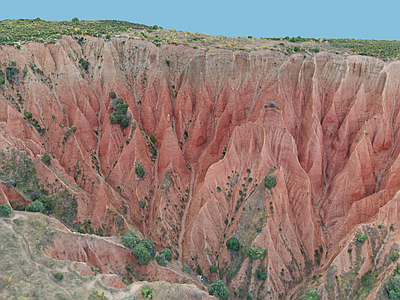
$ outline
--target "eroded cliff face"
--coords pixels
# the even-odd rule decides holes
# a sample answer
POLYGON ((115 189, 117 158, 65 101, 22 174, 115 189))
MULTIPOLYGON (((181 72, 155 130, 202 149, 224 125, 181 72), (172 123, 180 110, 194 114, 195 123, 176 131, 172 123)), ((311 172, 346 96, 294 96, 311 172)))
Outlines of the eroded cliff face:
MULTIPOLYGON (((276 299, 305 294, 300 288, 308 277, 317 272, 325 274, 331 265, 338 273, 352 265, 351 259, 341 259, 359 226, 374 219, 385 219, 400 187, 399 131, 400 125, 400 61, 386 62, 363 56, 342 57, 325 51, 313 57, 296 54, 289 56, 269 50, 252 51, 210 50, 206 52, 182 46, 168 45, 157 47, 150 43, 119 38, 110 42, 88 37, 82 45, 66 36, 55 45, 27 44, 20 50, 6 46, 0 48, 1 68, 7 80, 0 92, 0 145, 5 157, 10 157, 12 149, 25 152, 34 161, 39 181, 54 192, 64 188, 76 198, 77 212, 70 224, 84 223, 87 229, 104 235, 117 235, 135 226, 159 248, 170 247, 180 262, 195 269, 199 266, 210 280, 217 280, 217 274, 208 272, 211 265, 218 264, 220 276, 227 282, 233 296, 240 298, 250 294, 254 299, 276 299), (128 115, 133 122, 124 129, 109 120, 113 105, 109 91, 114 91, 129 104, 128 115), (267 249, 263 259, 255 261, 244 255, 252 244, 267 249), (230 252, 224 244, 234 235, 243 247, 237 252, 230 252), (264 178, 270 171, 277 179, 277 186, 270 191, 263 185, 264 178), (46 151, 53 157, 51 166, 44 165, 39 158, 46 151), (134 168, 140 164, 146 170, 143 178, 138 177, 134 168), (267 280, 259 281, 254 274, 262 269, 267 275, 267 280), (66 138, 64 131, 74 125, 78 130, 66 138), (90 63, 86 71, 79 62, 80 58, 90 63), (153 148, 149 137, 152 133, 157 140, 153 148), (32 119, 24 118, 24 111, 32 112, 32 119), (141 199, 146 200, 146 208, 138 206, 141 199)), ((1 187, 0 203, 17 202, 27 206, 31 197, 7 184, 1 187)), ((344 291, 325 289, 330 296, 340 298, 344 291)), ((325 280, 306 284, 322 291, 325 280)), ((397 240, 388 237, 383 249, 389 249, 397 240)), ((393 221, 389 235, 396 233, 397 221, 393 221)), ((366 261, 373 250, 365 248, 366 261)))

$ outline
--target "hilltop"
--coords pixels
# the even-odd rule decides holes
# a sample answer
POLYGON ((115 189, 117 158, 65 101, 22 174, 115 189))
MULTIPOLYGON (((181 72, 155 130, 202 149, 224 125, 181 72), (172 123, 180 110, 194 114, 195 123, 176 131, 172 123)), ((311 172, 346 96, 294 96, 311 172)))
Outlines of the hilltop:
POLYGON ((243 50, 252 51, 262 49, 271 49, 287 54, 298 52, 312 55, 321 51, 329 51, 337 54, 352 55, 356 54, 377 57, 386 61, 400 58, 400 41, 347 39, 341 38, 334 39, 322 38, 283 37, 279 38, 257 37, 232 37, 207 35, 198 32, 178 31, 174 29, 164 29, 156 25, 150 26, 123 21, 111 20, 87 21, 75 18, 71 21, 45 21, 37 18, 32 19, 4 20, 0 22, 0 44, 14 45, 18 48, 21 43, 34 41, 44 43, 55 43, 63 35, 71 35, 82 44, 84 36, 100 37, 106 40, 112 37, 125 37, 131 39, 140 39, 149 41, 158 46, 165 44, 185 45, 193 48, 206 50, 218 48, 234 50, 243 50))

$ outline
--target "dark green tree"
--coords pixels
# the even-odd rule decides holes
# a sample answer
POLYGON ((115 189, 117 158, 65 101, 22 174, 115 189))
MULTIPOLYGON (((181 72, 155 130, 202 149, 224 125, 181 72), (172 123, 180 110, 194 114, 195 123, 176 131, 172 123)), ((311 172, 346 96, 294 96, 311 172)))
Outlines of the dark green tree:
POLYGON ((112 99, 115 99, 116 97, 116 93, 114 91, 110 91, 109 93, 109 97, 112 99))
POLYGON ((229 299, 230 295, 229 291, 225 284, 222 280, 218 280, 216 281, 210 285, 209 292, 209 294, 217 297, 223 300, 229 299))
POLYGON ((257 274, 257 278, 261 280, 265 280, 267 277, 266 273, 263 271, 258 271, 257 274))
POLYGON ((182 267, 182 271, 185 273, 186 273, 190 275, 191 274, 191 270, 189 266, 185 265, 182 267))
POLYGON ((136 247, 139 244, 140 240, 133 231, 129 230, 123 234, 121 238, 121 242, 124 246, 132 249, 136 247))
POLYGON ((160 254, 156 256, 156 260, 158 265, 165 267, 167 264, 165 260, 165 256, 164 254, 160 254))
POLYGON ((38 200, 35 200, 26 207, 26 211, 31 212, 44 212, 45 210, 44 206, 42 202, 38 200))
POLYGON ((44 163, 47 165, 49 165, 51 161, 51 159, 50 155, 46 152, 45 152, 42 157, 43 164, 44 163))
POLYGON ((140 241, 139 245, 141 245, 141 244, 145 246, 148 250, 150 252, 151 258, 155 258, 154 257, 156 253, 155 247, 154 243, 150 240, 145 238, 141 241, 140 241))
POLYGON ((304 299, 307 300, 320 300, 320 296, 318 292, 314 289, 312 289, 307 291, 304 299))
POLYGON ((227 248, 230 250, 235 251, 239 250, 240 245, 238 239, 234 237, 233 237, 229 239, 226 243, 227 248))
POLYGON ((76 126, 72 126, 71 129, 74 133, 75 132, 77 131, 77 127, 76 126))
POLYGON ((24 115, 27 119, 31 119, 32 117, 32 113, 27 111, 26 112, 25 110, 24 115))
POLYGON ((5 83, 5 79, 2 77, 0 77, 0 85, 1 85, 5 83))
POLYGON ((275 176, 273 174, 269 174, 265 177, 264 182, 265 186, 270 190, 271 190, 271 188, 275 187, 277 183, 275 176))
POLYGON ((165 248, 161 250, 160 249, 159 254, 164 254, 165 258, 167 261, 171 261, 172 259, 172 254, 170 249, 169 248, 165 248))
POLYGON ((367 236, 365 234, 361 234, 357 236, 357 238, 358 242, 363 243, 367 240, 367 236))
POLYGON ((146 200, 142 199, 139 201, 139 205, 143 210, 145 208, 146 204, 146 200))
POLYGON ((133 250, 132 252, 135 257, 135 259, 139 264, 143 265, 147 265, 151 259, 151 255, 149 251, 144 244, 140 244, 140 242, 133 250))
POLYGON ((398 259, 399 257, 399 252, 395 250, 394 250, 392 254, 390 256, 391 260, 394 261, 398 259))
POLYGON ((6 204, 2 204, 4 205, 0 205, 0 217, 8 217, 12 216, 13 211, 11 207, 6 204))
POLYGON ((216 273, 218 268, 217 267, 216 265, 212 265, 211 267, 210 265, 210 272, 212 273, 216 273))

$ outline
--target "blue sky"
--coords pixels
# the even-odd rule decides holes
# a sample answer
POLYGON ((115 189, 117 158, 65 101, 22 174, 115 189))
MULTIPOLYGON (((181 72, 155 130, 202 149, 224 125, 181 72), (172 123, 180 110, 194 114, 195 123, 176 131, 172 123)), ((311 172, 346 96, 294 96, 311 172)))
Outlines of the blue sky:
POLYGON ((110 1, 75 0, 58 2, 45 0, 2 1, 0 13, 0 19, 39 18, 46 20, 70 20, 75 16, 82 20, 115 19, 151 25, 156 24, 168 29, 173 28, 186 31, 196 31, 213 35, 238 36, 277 37, 291 36, 313 37, 375 39, 400 40, 400 32, 398 22, 400 11, 400 1, 339 0, 333 1, 300 0, 272 1, 224 1, 212 0, 194 1, 165 1, 153 0, 110 1))

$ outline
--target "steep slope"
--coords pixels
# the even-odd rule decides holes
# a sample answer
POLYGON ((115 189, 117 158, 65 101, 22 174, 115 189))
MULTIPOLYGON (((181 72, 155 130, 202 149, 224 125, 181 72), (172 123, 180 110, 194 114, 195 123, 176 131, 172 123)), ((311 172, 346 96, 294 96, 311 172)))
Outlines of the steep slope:
MULTIPOLYGON (((144 41, 115 38, 108 42, 90 36, 81 44, 67 35, 54 44, 27 43, 20 50, 2 45, 0 52, 1 69, 7 80, 1 88, 0 105, 1 146, 4 166, 13 154, 23 152, 33 159, 38 179, 53 196, 62 187, 75 196, 77 208, 66 225, 102 235, 117 235, 135 226, 159 248, 166 247, 174 248, 175 258, 213 280, 218 277, 208 270, 213 263, 219 266, 219 272, 234 296, 270 299, 290 297, 309 276, 324 270, 344 253, 339 245, 353 236, 357 227, 375 217, 385 207, 393 202, 400 185, 399 174, 399 61, 385 63, 377 59, 361 56, 341 56, 326 52, 311 56, 296 54, 288 56, 270 50, 246 51, 216 50, 204 51, 176 45, 157 46, 144 41), (114 90, 129 106, 130 125, 123 129, 109 120, 114 102, 107 94, 114 90), (266 249, 266 255, 258 262, 247 257, 246 251, 253 244, 266 249), (224 244, 234 235, 243 247, 237 252, 230 252, 224 244), (268 173, 274 174, 278 185, 270 191, 262 183, 268 173), (50 166, 44 165, 39 158, 46 150, 53 158, 50 166), (256 279, 255 270, 264 270, 268 279, 263 281, 256 279), (141 164, 146 174, 141 178, 135 170, 141 164), (73 125, 78 129, 67 136, 64 132, 73 125), (147 201, 144 209, 138 205, 141 199, 147 201), (32 118, 24 117, 24 112, 32 112, 32 118), (149 138, 152 133, 156 144, 149 138)), ((9 185, 2 187, 2 203, 28 205, 33 190, 9 185)), ((3 167, 2 182, 12 179, 17 170, 6 172, 3 167)), ((392 245, 385 243, 384 250, 392 245)))

